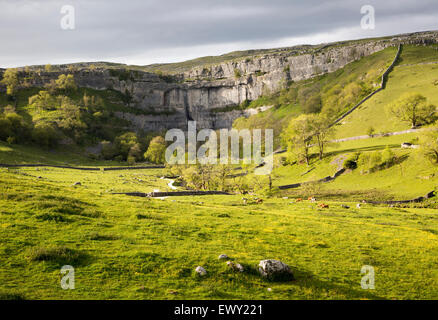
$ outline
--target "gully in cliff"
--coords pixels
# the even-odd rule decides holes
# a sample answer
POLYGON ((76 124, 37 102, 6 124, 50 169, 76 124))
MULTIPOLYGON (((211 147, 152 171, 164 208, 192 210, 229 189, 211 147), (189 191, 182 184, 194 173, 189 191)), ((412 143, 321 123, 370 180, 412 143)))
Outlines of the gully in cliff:
POLYGON ((180 129, 172 129, 167 131, 165 138, 166 141, 172 141, 173 143, 167 147, 165 156, 167 164, 194 164, 198 163, 203 164, 238 164, 242 161, 245 164, 256 164, 255 174, 260 175, 270 174, 273 167, 273 129, 255 129, 251 130, 245 129, 240 130, 232 129, 223 129, 219 130, 219 142, 220 150, 218 158, 218 140, 217 133, 211 129, 203 129, 197 132, 196 127, 196 121, 188 121, 188 129, 186 133, 180 129), (264 157, 262 157, 262 132, 264 136, 264 157), (243 157, 240 157, 240 141, 242 141, 243 157), (200 146, 197 150, 197 142, 206 142, 200 146), (228 147, 231 141, 231 148, 228 147), (231 149, 231 154, 228 153, 231 149))

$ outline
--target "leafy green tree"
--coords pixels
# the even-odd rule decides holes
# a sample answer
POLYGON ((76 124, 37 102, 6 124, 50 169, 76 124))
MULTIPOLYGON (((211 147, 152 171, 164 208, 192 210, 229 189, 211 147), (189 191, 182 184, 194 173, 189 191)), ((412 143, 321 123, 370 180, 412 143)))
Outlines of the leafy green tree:
POLYGON ((393 103, 388 105, 387 109, 390 114, 398 118, 403 121, 411 123, 413 129, 419 125, 430 123, 436 120, 436 113, 437 109, 436 106, 427 103, 427 99, 422 95, 418 93, 407 93, 393 103))
POLYGON ((308 165, 310 161, 310 151, 313 138, 312 136, 314 127, 313 122, 313 116, 303 114, 298 117, 291 120, 288 126, 282 133, 282 137, 283 141, 288 147, 288 151, 295 155, 300 159, 304 159, 308 165))
POLYGON ((56 109, 57 99, 51 95, 48 91, 42 90, 37 94, 30 97, 29 98, 29 105, 35 108, 42 110, 54 110, 56 109))
POLYGON ((434 126, 431 130, 428 130, 422 133, 419 138, 420 145, 420 149, 419 150, 421 155, 425 158, 429 160, 434 164, 438 164, 438 126, 434 126))
POLYGON ((335 131, 334 127, 329 126, 330 122, 324 115, 319 114, 317 115, 313 115, 309 116, 312 126, 312 133, 318 147, 319 151, 319 159, 321 160, 323 157, 325 148, 329 141, 329 140, 333 135, 335 131))
POLYGON ((71 74, 65 75, 66 74, 61 74, 55 82, 57 89, 65 91, 65 92, 72 91, 76 90, 77 88, 74 78, 75 77, 71 74))
POLYGON ((1 81, 2 84, 6 86, 8 96, 14 96, 16 92, 17 88, 19 84, 18 72, 17 69, 12 68, 6 70, 3 75, 3 79, 1 81))
POLYGON ((147 160, 153 163, 164 163, 165 159, 166 143, 163 137, 159 136, 157 136, 152 139, 146 152, 144 156, 147 160))
POLYGON ((80 107, 67 97, 61 97, 61 106, 59 110, 60 115, 57 121, 58 126, 68 135, 73 138, 77 142, 81 142, 86 132, 87 127, 86 123, 82 119, 82 115, 80 107))

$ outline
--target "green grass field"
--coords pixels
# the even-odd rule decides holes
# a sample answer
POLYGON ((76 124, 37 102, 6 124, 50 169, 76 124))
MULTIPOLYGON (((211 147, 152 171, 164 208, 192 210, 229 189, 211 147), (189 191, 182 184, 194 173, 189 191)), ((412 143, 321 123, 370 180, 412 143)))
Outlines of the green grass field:
POLYGON ((437 299, 438 281, 438 214, 433 209, 395 208, 365 205, 360 210, 346 200, 353 209, 342 209, 339 202, 329 202, 330 209, 318 209, 315 203, 296 203, 291 199, 273 198, 260 205, 242 205, 241 196, 177 197, 163 200, 111 195, 110 191, 166 189, 165 181, 158 179, 162 172, 141 170, 119 173, 84 172, 56 169, 0 169, 1 244, 0 291, 4 297, 12 296, 30 299, 319 299, 437 299), (296 282, 267 282, 257 275, 255 268, 259 261, 268 258, 279 259, 289 264, 295 274, 296 282), (75 268, 75 290, 63 290, 60 286, 60 266, 71 263, 75 268), (360 289, 362 265, 373 265, 376 273, 376 289, 371 291, 360 289), (225 252, 235 261, 244 265, 245 273, 235 273, 229 270, 225 263, 216 257, 225 252), (204 266, 209 274, 204 278, 197 277, 193 271, 198 265, 204 266), (138 180, 139 176, 149 182, 143 186, 138 180), (81 181, 83 186, 72 186, 73 181, 81 181))

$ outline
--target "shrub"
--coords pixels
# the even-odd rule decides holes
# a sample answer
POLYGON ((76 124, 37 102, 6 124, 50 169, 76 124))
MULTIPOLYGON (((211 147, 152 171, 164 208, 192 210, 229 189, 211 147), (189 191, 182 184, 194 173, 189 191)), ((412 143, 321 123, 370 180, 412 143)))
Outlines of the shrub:
POLYGON ((369 136, 373 136, 375 134, 375 130, 374 127, 370 126, 367 131, 367 133, 369 136))
POLYGON ((357 163, 356 161, 351 159, 347 159, 344 163, 344 167, 345 169, 349 169, 353 170, 357 168, 357 163))
POLYGON ((358 166, 358 158, 360 157, 360 153, 355 153, 351 155, 344 161, 343 167, 346 169, 350 169, 353 170, 357 168, 358 166))
POLYGON ((234 69, 234 75, 236 79, 241 77, 241 73, 239 69, 235 68, 237 69, 234 69))

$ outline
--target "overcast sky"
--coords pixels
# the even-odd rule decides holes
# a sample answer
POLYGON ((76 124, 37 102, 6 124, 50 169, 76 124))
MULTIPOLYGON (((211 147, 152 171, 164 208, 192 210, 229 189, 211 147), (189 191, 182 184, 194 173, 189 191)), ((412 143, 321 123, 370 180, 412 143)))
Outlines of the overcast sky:
POLYGON ((54 64, 87 61, 108 61, 142 65, 154 63, 181 61, 205 55, 218 55, 236 50, 290 46, 298 44, 315 44, 336 41, 438 29, 438 0, 244 0, 72 0, 68 1, 42 0, 38 1, 24 0, 0 0, 0 68, 38 64, 54 64), (363 5, 373 5, 375 9, 376 23, 374 30, 363 30, 360 24, 362 17, 360 10, 363 5), (65 5, 72 5, 75 10, 75 30, 63 30, 60 23, 63 16, 60 9, 65 5))

